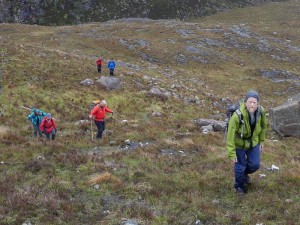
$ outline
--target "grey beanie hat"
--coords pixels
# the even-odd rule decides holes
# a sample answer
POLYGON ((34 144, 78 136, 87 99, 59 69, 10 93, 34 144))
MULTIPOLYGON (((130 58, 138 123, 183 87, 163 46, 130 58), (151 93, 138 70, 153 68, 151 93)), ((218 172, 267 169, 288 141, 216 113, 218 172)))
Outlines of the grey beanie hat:
POLYGON ((246 102, 248 98, 252 97, 257 99, 258 102, 259 100, 259 96, 257 92, 253 90, 252 90, 248 91, 248 92, 245 97, 245 102, 246 102))

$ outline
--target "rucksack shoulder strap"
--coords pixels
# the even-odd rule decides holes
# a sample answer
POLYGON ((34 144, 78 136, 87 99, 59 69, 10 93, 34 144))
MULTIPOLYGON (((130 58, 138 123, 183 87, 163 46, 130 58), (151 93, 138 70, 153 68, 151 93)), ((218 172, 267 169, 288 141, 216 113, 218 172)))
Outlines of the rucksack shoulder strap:
POLYGON ((243 116, 239 108, 235 111, 237 115, 238 115, 242 130, 241 131, 240 137, 243 138, 244 128, 244 123, 243 116))
POLYGON ((235 111, 238 116, 241 123, 244 123, 243 116, 239 108, 235 111))

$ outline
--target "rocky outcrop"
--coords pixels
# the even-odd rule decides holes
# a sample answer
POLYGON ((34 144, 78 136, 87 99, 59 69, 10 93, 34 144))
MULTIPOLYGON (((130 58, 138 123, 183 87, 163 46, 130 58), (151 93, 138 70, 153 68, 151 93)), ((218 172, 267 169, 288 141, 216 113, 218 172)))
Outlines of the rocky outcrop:
POLYGON ((230 0, 205 0, 201 1, 197 0, 140 0, 118 0, 102 1, 88 0, 84 1, 74 0, 36 0, 32 1, 24 0, 4 0, 0 2, 0 22, 10 22, 34 24, 45 25, 57 25, 76 24, 92 22, 107 21, 113 19, 126 18, 130 18, 134 17, 139 18, 162 19, 186 19, 195 17, 199 17, 212 14, 220 11, 224 11, 236 7, 243 7, 249 5, 261 4, 267 2, 275 1, 279 2, 285 0, 238 0, 234 1, 230 0))
POLYGON ((101 78, 96 81, 96 83, 98 83, 105 87, 108 90, 112 90, 119 89, 121 85, 121 82, 119 78, 114 77, 102 76, 101 78))
POLYGON ((298 94, 287 100, 287 102, 275 108, 270 110, 270 122, 272 126, 272 127, 279 135, 284 136, 291 136, 300 137, 300 94, 298 94))

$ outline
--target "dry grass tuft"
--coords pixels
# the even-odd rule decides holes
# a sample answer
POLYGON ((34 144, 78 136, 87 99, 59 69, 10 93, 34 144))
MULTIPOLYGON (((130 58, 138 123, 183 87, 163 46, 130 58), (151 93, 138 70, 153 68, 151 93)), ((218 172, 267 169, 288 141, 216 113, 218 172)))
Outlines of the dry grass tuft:
POLYGON ((0 126, 0 138, 2 138, 7 135, 8 135, 9 131, 10 131, 9 127, 4 126, 0 126))
POLYGON ((116 184, 120 184, 121 182, 122 181, 115 176, 108 172, 104 172, 104 173, 99 175, 99 174, 96 175, 91 178, 87 183, 88 185, 92 185, 99 184, 106 182, 111 182, 116 184))

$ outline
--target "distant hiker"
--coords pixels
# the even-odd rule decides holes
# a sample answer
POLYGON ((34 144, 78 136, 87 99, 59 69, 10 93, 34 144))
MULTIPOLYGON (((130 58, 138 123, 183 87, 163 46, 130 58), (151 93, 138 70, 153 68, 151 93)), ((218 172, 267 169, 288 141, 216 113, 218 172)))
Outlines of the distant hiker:
POLYGON ((102 57, 99 57, 96 61, 97 69, 98 73, 101 73, 102 65, 103 65, 103 61, 102 57))
POLYGON ((44 118, 40 126, 40 130, 44 133, 45 133, 47 140, 51 140, 50 139, 50 133, 52 137, 51 138, 53 140, 55 140, 57 130, 56 125, 50 113, 48 113, 44 118))
POLYGON ((37 133, 39 133, 39 137, 42 137, 42 133, 39 128, 39 127, 42 122, 44 116, 46 116, 46 113, 41 110, 34 108, 32 108, 31 111, 32 112, 28 115, 27 120, 30 120, 33 126, 34 132, 34 137, 38 136, 37 135, 37 133))
POLYGON ((113 76, 114 75, 115 63, 113 59, 111 59, 108 63, 108 68, 110 72, 110 76, 113 76))
POLYGON ((98 131, 96 137, 96 138, 101 139, 102 137, 102 133, 104 132, 105 128, 105 121, 104 121, 106 114, 106 112, 114 114, 113 113, 113 111, 106 106, 107 104, 105 100, 103 100, 93 108, 89 116, 90 120, 93 116, 94 117, 94 121, 97 127, 98 131))
POLYGON ((262 107, 258 105, 259 97, 257 91, 250 90, 246 95, 244 100, 240 104, 239 110, 242 116, 242 120, 238 117, 238 112, 234 113, 230 119, 228 127, 226 146, 229 158, 234 165, 235 178, 235 182, 234 186, 237 194, 241 195, 245 194, 245 184, 251 184, 251 182, 249 174, 253 173, 259 169, 260 165, 260 153, 263 149, 263 142, 264 144, 267 125, 266 112, 262 107))

